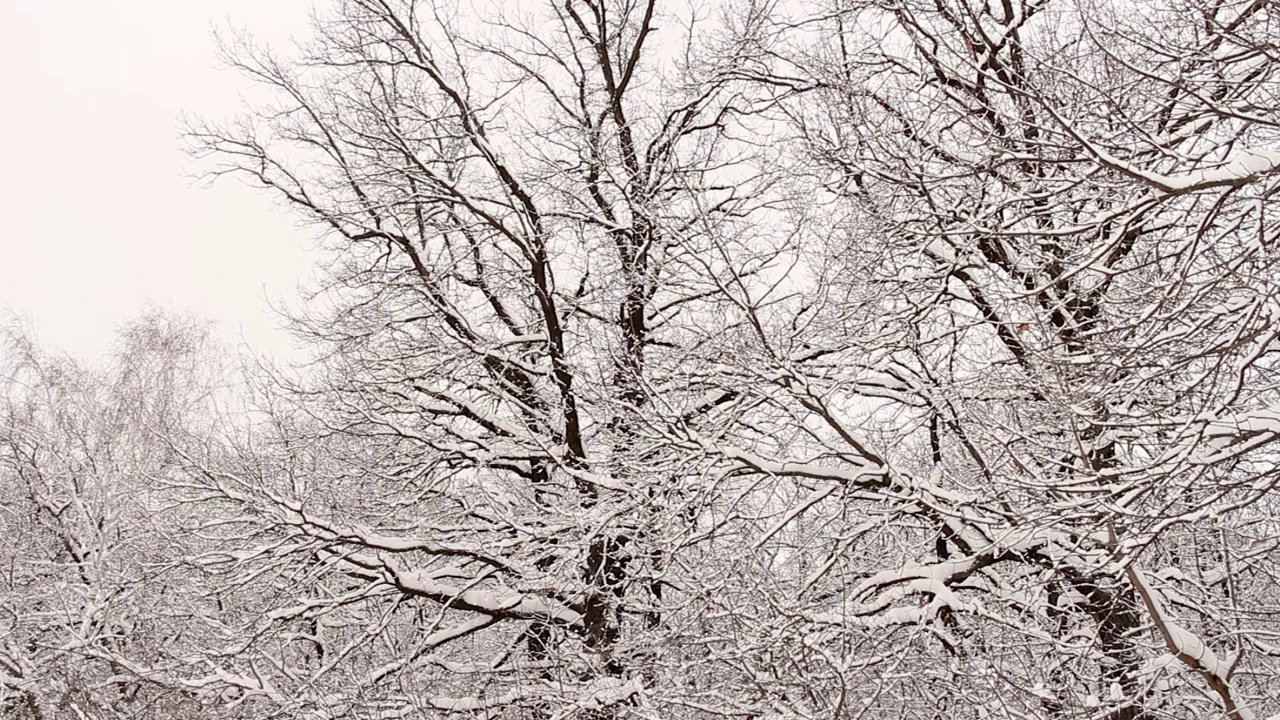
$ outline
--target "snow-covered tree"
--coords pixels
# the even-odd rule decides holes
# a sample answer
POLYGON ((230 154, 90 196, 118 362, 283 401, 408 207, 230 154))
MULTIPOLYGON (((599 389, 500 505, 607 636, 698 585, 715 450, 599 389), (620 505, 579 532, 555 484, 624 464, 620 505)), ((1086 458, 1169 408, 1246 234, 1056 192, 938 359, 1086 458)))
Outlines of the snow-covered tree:
POLYGON ((165 502, 153 493, 153 479, 171 458, 157 431, 174 429, 207 414, 210 397, 217 390, 216 353, 203 322, 151 312, 125 326, 108 360, 91 366, 72 357, 40 348, 29 325, 14 322, 0 333, 0 584, 0 717, 28 720, 189 717, 199 705, 187 690, 155 684, 134 671, 134 663, 156 663, 177 658, 191 615, 181 589, 182 569, 154 514, 165 502))
POLYGON ((1255 717, 1276 707, 1275 562, 1277 396, 1275 383, 1280 169, 1280 63, 1276 6, 1269 2, 888 0, 823 3, 780 10, 751 35, 767 50, 738 71, 770 87, 806 158, 820 167, 825 223, 812 225, 805 283, 811 300, 764 345, 803 347, 808 360, 781 351, 752 359, 762 396, 789 414, 769 438, 809 432, 808 443, 741 460, 748 469, 804 479, 824 501, 809 510, 828 530, 801 539, 835 548, 807 583, 795 610, 824 661, 805 670, 829 691, 795 714, 831 717, 856 710, 900 717, 1255 717))
POLYGON ((239 176, 317 229, 324 263, 313 294, 290 314, 311 360, 295 368, 257 367, 244 398, 211 390, 197 331, 152 320, 131 330, 116 369, 98 374, 20 343, 8 370, 0 454, 8 575, 3 581, 3 710, 37 717, 388 718, 1192 718, 1256 719, 1280 711, 1277 563, 1280 402, 1274 370, 1280 308, 1280 27, 1274 0, 729 0, 713 6, 606 0, 460 5, 411 0, 337 0, 317 11, 312 39, 284 56, 239 35, 225 41, 227 60, 264 89, 243 119, 190 125, 191 150, 212 177, 239 176))
POLYGON ((236 656, 213 660, 237 688, 236 703, 300 717, 480 716, 533 717, 673 716, 743 700, 722 692, 704 659, 739 650, 715 636, 720 584, 742 584, 741 553, 753 535, 724 525, 736 486, 753 492, 760 479, 741 477, 700 446, 702 430, 750 412, 715 380, 728 324, 746 323, 739 291, 778 283, 794 258, 793 239, 774 218, 797 206, 751 125, 761 111, 733 71, 746 47, 734 43, 734 21, 695 9, 609 0, 464 8, 417 2, 344 0, 316 20, 314 39, 286 60, 242 37, 227 41, 229 61, 273 92, 274 102, 229 125, 193 125, 189 138, 213 175, 233 174, 265 188, 324 233, 327 275, 294 326, 315 351, 315 364, 299 373, 276 373, 264 394, 264 420, 251 445, 188 452, 186 471, 169 478, 187 501, 208 506, 205 561, 230 583, 246 644, 236 656))

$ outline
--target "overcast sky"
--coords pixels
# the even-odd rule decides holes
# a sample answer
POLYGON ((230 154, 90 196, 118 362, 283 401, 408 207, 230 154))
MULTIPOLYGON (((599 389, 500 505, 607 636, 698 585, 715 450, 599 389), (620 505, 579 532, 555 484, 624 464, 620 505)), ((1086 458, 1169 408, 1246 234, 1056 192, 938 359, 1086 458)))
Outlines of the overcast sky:
POLYGON ((290 298, 297 281, 309 274, 311 231, 300 229, 266 197, 230 180, 207 189, 192 185, 189 160, 179 151, 178 114, 188 110, 214 117, 235 113, 246 83, 234 73, 217 67, 210 30, 233 22, 278 45, 305 34, 310 0, 0 0, 0 242, 0 307, 32 317, 43 340, 84 356, 100 352, 112 338, 116 327, 149 302, 214 318, 230 341, 243 335, 252 345, 275 350, 287 347, 265 298, 290 298))

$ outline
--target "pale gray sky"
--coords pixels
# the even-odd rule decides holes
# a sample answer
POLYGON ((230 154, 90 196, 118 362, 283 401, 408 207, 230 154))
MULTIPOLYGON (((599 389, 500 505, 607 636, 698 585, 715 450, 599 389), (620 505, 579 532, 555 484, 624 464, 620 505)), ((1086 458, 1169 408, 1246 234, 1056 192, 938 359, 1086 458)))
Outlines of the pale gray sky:
POLYGON ((101 351, 111 339, 118 324, 135 314, 149 300, 161 306, 197 312, 218 321, 225 337, 276 351, 288 346, 263 298, 293 297, 295 283, 309 274, 311 231, 300 229, 267 198, 231 180, 205 190, 184 177, 191 163, 179 150, 177 115, 188 110, 215 117, 234 114, 247 83, 233 72, 218 69, 210 30, 231 21, 278 45, 307 33, 308 0, 0 0, 0 243, 0 312, 7 308, 33 318, 44 341, 85 356, 101 351))

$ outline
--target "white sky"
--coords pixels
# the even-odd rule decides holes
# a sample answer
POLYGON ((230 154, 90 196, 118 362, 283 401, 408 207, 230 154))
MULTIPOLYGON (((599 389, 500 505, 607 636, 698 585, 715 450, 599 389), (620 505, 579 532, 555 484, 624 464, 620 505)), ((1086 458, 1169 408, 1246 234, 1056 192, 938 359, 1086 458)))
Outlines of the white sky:
POLYGON ((33 318, 42 341, 88 357, 108 345, 117 327, 148 302, 213 318, 229 341, 244 339, 261 350, 283 351, 289 347, 266 300, 293 297, 296 283, 310 274, 312 232, 300 229, 266 197, 232 180, 209 189, 192 184, 190 160, 180 152, 177 115, 185 110, 217 118, 236 113, 246 82, 232 71, 217 68, 211 31, 230 22, 248 27, 258 36, 280 46, 307 34, 308 0, 0 0, 0 257, 0 313, 7 309, 33 318))

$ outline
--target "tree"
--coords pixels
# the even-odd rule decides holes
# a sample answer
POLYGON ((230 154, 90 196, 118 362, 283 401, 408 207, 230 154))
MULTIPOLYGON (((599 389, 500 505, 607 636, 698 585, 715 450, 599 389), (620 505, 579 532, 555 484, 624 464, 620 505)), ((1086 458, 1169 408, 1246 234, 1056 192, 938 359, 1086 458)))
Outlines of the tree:
POLYGON ((204 527, 207 566, 221 565, 227 579, 271 576, 271 597, 236 591, 247 640, 236 657, 217 660, 246 702, 325 717, 381 717, 398 713, 610 717, 625 712, 661 717, 702 695, 728 702, 688 660, 703 652, 686 626, 716 608, 710 588, 732 575, 733 547, 707 519, 732 501, 691 430, 739 414, 738 393, 707 384, 719 324, 739 314, 732 288, 776 281, 791 242, 766 221, 788 199, 763 166, 769 150, 741 140, 757 110, 732 72, 739 51, 722 24, 695 11, 665 11, 655 2, 571 2, 470 14, 428 3, 346 0, 316 22, 316 39, 289 62, 243 38, 228 42, 230 63, 274 92, 276 103, 231 126, 197 124, 188 136, 214 175, 235 174, 265 188, 324 232, 332 260, 327 281, 295 326, 317 351, 316 366, 297 377, 277 374, 263 430, 250 447, 186 453, 186 470, 172 478, 189 500, 222 509, 204 527))
POLYGON ((67 717, 95 719, 187 717, 196 707, 189 697, 136 675, 124 657, 154 664, 179 652, 182 625, 189 617, 171 591, 180 577, 152 518, 160 504, 147 478, 165 463, 168 452, 153 431, 195 424, 199 414, 207 418, 208 401, 217 384, 206 325, 192 319, 169 317, 153 310, 125 327, 110 360, 92 368, 70 357, 41 349, 29 327, 14 321, 0 336, 0 526, 4 540, 0 559, 0 716, 36 720, 67 717))
POLYGON ((837 217, 814 243, 812 305, 771 343, 794 343, 801 325, 817 362, 776 364, 774 382, 756 391, 793 410, 795 428, 827 427, 799 457, 780 448, 746 464, 759 471, 821 479, 818 497, 836 495, 870 523, 831 537, 843 541, 798 609, 832 659, 818 673, 839 682, 813 714, 838 713, 857 698, 875 712, 922 717, 963 711, 1008 716, 1142 718, 1217 715, 1252 718, 1277 696, 1272 617, 1275 510, 1277 215, 1272 199, 1280 187, 1275 6, 1266 2, 890 2, 825 3, 774 18, 755 35, 769 50, 739 71, 770 86, 806 155, 826 170, 826 198, 837 217), (881 654, 872 672, 859 667, 858 655, 881 654))

